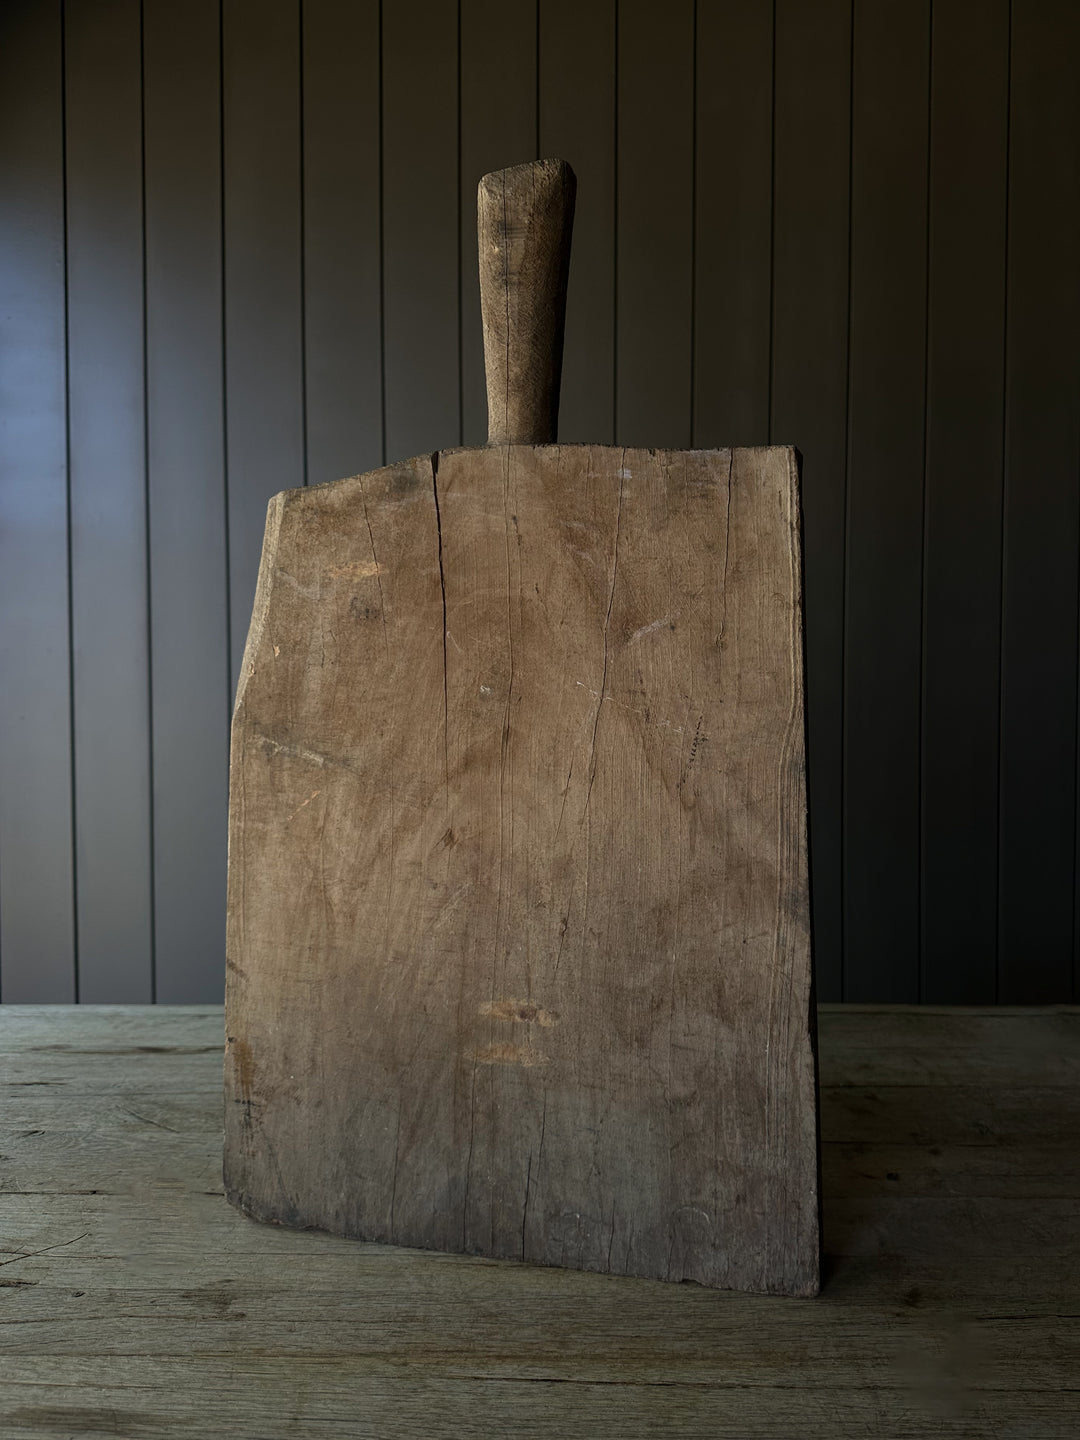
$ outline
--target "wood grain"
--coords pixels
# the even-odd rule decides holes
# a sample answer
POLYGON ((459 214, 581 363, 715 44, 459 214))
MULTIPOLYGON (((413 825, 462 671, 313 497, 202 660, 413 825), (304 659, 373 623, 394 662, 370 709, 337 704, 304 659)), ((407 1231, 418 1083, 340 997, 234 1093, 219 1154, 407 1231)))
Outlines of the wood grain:
POLYGON ((806 863, 797 475, 793 451, 665 452, 522 446, 445 453, 272 502, 259 589, 234 721, 230 857, 226 1176, 231 1199, 257 1218, 387 1241, 751 1289, 809 1294, 817 1288, 816 1128, 806 863))
POLYGON ((88 1440, 103 1434, 204 1440, 226 1412, 237 1440, 324 1440, 328 1436, 410 1440, 419 1435, 562 1437, 585 1428, 599 1437, 794 1435, 819 1440, 882 1434, 972 1440, 1070 1440, 1076 1430, 1077 1324, 1075 1074, 1080 1061, 1080 1011, 964 1012, 826 1007, 820 1012, 827 1269, 822 1296, 811 1304, 372 1245, 247 1223, 220 1195, 220 1007, 0 1007, 0 1348, 0 1404, 5 1440, 88 1440), (893 1136, 878 1143, 854 1139, 845 1103, 852 1097, 893 1136), (964 1140, 1008 1105, 1014 1122, 964 1140), (17 1113, 26 1096, 37 1096, 34 1124, 17 1113), (169 1128, 142 1122, 127 1110, 169 1120, 169 1128))
POLYGON ((574 172, 565 161, 548 158, 486 174, 479 183, 477 204, 480 295, 483 326, 489 444, 551 444, 557 439, 565 311, 576 186, 574 172))

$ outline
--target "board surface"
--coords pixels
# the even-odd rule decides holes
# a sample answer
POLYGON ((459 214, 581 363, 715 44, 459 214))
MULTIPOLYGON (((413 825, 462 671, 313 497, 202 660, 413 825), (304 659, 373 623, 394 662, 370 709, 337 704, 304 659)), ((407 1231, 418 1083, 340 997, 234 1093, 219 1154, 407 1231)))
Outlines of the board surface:
POLYGON ((797 459, 789 448, 679 453, 581 446, 505 446, 443 453, 272 500, 255 607, 234 715, 230 818, 225 1174, 228 1197, 253 1217, 375 1240, 762 1291, 808 1294, 818 1289, 817 1131, 808 907, 797 459))

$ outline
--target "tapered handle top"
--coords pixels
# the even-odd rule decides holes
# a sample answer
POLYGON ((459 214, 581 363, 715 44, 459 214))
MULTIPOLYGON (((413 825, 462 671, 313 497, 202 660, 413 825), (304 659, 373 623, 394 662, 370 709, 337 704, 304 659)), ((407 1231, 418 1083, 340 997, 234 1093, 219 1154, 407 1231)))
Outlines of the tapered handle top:
POLYGON ((544 444, 556 441, 567 285, 576 185, 575 173, 565 161, 549 158, 484 175, 478 190, 479 268, 489 420, 488 444, 544 444))

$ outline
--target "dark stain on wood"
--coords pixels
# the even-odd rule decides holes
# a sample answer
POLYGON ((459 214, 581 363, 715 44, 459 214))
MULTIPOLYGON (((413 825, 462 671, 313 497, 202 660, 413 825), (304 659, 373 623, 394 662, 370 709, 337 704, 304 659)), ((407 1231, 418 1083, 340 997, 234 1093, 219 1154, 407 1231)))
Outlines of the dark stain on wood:
POLYGON ((558 1015, 546 1010, 541 1006, 532 1002, 509 999, 496 1001, 485 1001, 480 1007, 479 1014, 496 1019, 524 1023, 536 1023, 544 1027, 550 1027, 558 1022, 558 1015))
POLYGON ((75 1406, 30 1406, 19 1406, 8 1414, 8 1422, 14 1427, 22 1427, 45 1434, 67 1435, 83 1432, 116 1436, 163 1434, 170 1433, 174 1427, 173 1417, 158 1416, 150 1412, 118 1409, 112 1406, 97 1407, 75 1406))
POLYGON ((252 1102, 256 1069, 250 1046, 245 1039, 229 1036, 226 1043, 226 1052, 231 1058, 240 1099, 245 1102, 252 1102))

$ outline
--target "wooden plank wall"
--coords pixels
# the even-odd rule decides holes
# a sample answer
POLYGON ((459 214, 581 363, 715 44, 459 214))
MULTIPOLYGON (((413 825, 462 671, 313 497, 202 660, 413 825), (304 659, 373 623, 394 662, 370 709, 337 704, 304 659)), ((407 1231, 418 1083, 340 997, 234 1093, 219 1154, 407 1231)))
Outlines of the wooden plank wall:
POLYGON ((672 446, 793 442, 803 449, 814 908, 820 995, 860 1001, 1012 1002, 1080 1000, 1078 688, 1080 569, 1080 129, 1080 9, 1073 0, 696 0, 416 0, 408 6, 360 0, 6 0, 0 17, 0 1001, 216 1001, 222 992, 227 718, 250 607, 267 497, 424 450, 483 440, 485 422, 472 206, 480 172, 539 154, 563 154, 580 175, 564 381, 563 439, 672 446))

